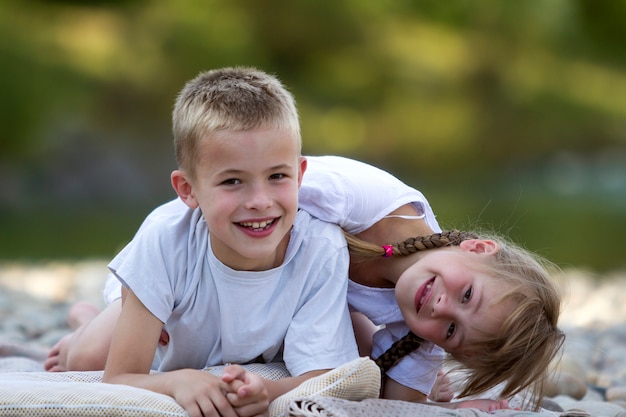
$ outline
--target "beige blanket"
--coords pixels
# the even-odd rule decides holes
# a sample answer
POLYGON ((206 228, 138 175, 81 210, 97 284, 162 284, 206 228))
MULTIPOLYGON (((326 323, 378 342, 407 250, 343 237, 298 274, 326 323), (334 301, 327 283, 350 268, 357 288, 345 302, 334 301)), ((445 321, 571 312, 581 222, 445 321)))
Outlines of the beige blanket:
MULTIPOLYGON (((51 373, 43 371, 43 361, 47 354, 47 348, 10 342, 0 340, 0 416, 56 417, 86 417, 107 415, 113 417, 135 417, 158 416, 185 417, 186 413, 171 397, 132 387, 101 383, 102 371, 51 373)), ((497 416, 506 417, 556 417, 560 414, 543 410, 539 413, 511 410, 501 410, 492 414, 473 409, 453 410, 441 407, 406 402, 377 399, 380 379, 377 366, 369 359, 361 358, 324 375, 312 379, 273 402, 269 412, 272 417, 292 416, 297 417, 489 417, 497 416)), ((271 379, 287 376, 284 366, 273 364, 252 364, 250 370, 271 379)), ((583 416, 587 415, 568 412, 561 416, 583 416)), ((212 373, 220 372, 219 367, 206 369, 212 373)))

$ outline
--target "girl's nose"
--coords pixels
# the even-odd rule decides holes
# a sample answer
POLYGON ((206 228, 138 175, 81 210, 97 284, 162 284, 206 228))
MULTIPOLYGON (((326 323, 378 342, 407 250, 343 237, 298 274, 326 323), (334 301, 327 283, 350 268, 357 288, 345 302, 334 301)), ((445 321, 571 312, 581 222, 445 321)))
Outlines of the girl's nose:
POLYGON ((451 306, 447 297, 445 293, 443 293, 438 295, 436 300, 432 307, 431 317, 445 316, 450 315, 451 311, 451 306))

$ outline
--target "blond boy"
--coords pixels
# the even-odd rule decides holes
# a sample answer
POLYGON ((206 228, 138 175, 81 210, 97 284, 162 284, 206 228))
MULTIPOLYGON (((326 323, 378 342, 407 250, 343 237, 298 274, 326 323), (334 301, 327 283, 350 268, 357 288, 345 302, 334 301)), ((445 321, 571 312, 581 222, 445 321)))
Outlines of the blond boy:
POLYGON ((132 385, 172 396, 193 417, 202 415, 245 416, 266 413, 269 402, 306 380, 358 357, 346 302, 348 253, 341 229, 298 210, 298 191, 307 162, 302 156, 299 123, 293 98, 276 78, 251 68, 227 68, 203 73, 187 84, 178 96, 172 118, 178 169, 171 174, 172 186, 188 208, 182 212, 172 211, 152 220, 108 266, 127 292, 112 340, 103 381, 132 385), (264 380, 236 365, 226 368, 222 378, 197 370, 207 366, 230 363, 284 360, 293 377, 277 381, 264 380), (149 374, 154 357, 159 374, 149 374))

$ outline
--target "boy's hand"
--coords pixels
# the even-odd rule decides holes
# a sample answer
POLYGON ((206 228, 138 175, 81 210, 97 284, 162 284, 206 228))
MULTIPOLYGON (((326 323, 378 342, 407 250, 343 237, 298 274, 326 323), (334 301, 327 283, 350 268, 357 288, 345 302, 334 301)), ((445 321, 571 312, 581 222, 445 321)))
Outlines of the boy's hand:
POLYGON ((239 417, 268 416, 269 400, 269 393, 261 377, 253 373, 247 371, 242 367, 238 365, 225 366, 221 381, 228 385, 226 397, 236 412, 239 417))
POLYGON ((228 385, 218 377, 207 372, 188 369, 169 372, 169 383, 171 387, 172 396, 176 401, 180 405, 186 410, 190 417, 238 417, 237 413, 226 397, 226 393, 229 389, 228 385))

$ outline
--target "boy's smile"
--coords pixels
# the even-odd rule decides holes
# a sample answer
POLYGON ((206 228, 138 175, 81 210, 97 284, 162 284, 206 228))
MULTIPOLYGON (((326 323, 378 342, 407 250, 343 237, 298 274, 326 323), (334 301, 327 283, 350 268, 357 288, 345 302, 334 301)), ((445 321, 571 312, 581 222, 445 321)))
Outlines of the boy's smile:
POLYGON ((280 218, 273 218, 266 220, 260 220, 248 221, 236 223, 241 227, 243 232, 249 236, 255 238, 261 238, 270 235, 278 224, 280 218))

